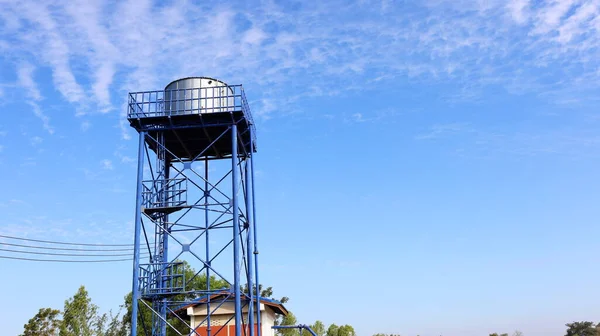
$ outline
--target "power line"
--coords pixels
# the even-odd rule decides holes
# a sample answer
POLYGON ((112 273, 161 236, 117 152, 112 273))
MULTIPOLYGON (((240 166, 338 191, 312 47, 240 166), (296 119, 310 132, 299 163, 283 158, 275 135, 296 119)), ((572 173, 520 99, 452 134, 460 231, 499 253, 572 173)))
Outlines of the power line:
POLYGON ((42 255, 65 256, 72 256, 79 257, 83 256, 88 257, 113 257, 128 256, 132 256, 132 254, 131 253, 125 254, 69 254, 44 252, 30 251, 20 251, 16 250, 4 249, 0 248, 0 252, 1 251, 16 253, 22 253, 27 254, 42 255))
POLYGON ((38 242, 54 244, 69 245, 90 246, 103 246, 112 247, 127 246, 131 246, 134 244, 101 244, 81 243, 59 242, 55 241, 41 240, 24 238, 8 236, 4 235, 0 235, 0 238, 4 238, 11 239, 27 241, 38 242))
POLYGON ((5 245, 10 246, 30 248, 39 249, 51 250, 72 251, 98 252, 114 252, 129 251, 133 251, 133 247, 129 248, 119 249, 98 249, 76 248, 70 248, 52 247, 38 246, 18 244, 0 242, 0 245, 5 245))
POLYGON ((125 259, 100 260, 71 260, 49 259, 44 259, 24 258, 18 257, 0 256, 0 258, 5 259, 21 260, 30 261, 51 262, 55 262, 76 263, 93 263, 108 262, 112 262, 129 261, 134 260, 129 258, 125 259))
MULTIPOLYGON (((83 246, 80 248, 74 248, 50 246, 41 246, 0 242, 0 247, 3 245, 17 247, 43 250, 60 251, 98 252, 103 254, 71 253, 57 253, 37 251, 29 251, 10 249, 6 249, 0 248, 1 251, 12 253, 21 253, 34 255, 72 257, 116 257, 125 256, 130 258, 109 259, 97 258, 93 260, 82 260, 66 258, 67 259, 45 259, 31 258, 12 256, 0 255, 0 259, 7 259, 28 261, 49 262, 76 263, 91 263, 112 262, 131 261, 133 256, 134 248, 133 244, 101 244, 79 243, 45 240, 25 238, 4 235, 0 235, 0 238, 13 239, 13 240, 65 245, 74 246, 83 246), (113 253, 105 254, 102 252, 130 252, 128 253, 115 254, 113 253), (110 248, 112 247, 125 247, 123 248, 110 248), (88 246, 93 248, 86 248, 88 246)), ((140 257, 148 257, 149 251, 140 251, 140 257)))

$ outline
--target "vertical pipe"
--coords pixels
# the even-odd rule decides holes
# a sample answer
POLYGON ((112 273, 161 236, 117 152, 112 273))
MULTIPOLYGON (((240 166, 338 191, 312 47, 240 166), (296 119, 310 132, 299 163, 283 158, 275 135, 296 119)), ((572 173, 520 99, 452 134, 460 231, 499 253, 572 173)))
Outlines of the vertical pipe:
MULTIPOLYGON (((162 274, 161 285, 164 291, 171 291, 170 285, 168 256, 169 230, 168 215, 164 214, 161 221, 162 227, 162 237, 163 247, 161 264, 162 274)), ((170 169, 170 159, 165 148, 160 148, 163 153, 162 158, 163 175, 164 179, 162 198, 161 202, 163 207, 169 207, 170 187, 169 188, 170 169)), ((160 311, 162 319, 160 320, 161 326, 161 335, 166 336, 167 329, 167 325, 165 322, 167 318, 167 298, 163 298, 161 301, 161 307, 160 311)), ((164 134, 161 134, 162 146, 166 146, 164 134)))
POLYGON ((237 125, 233 124, 231 127, 232 149, 232 196, 233 218, 233 248, 234 280, 235 310, 235 336, 241 336, 241 308, 240 285, 240 270, 239 266, 240 250, 239 224, 238 197, 238 169, 237 164, 238 158, 237 149, 237 125))
POLYGON ((244 175, 245 189, 245 206, 247 221, 247 226, 246 239, 247 237, 246 247, 248 268, 247 281, 250 300, 248 307, 248 312, 249 336, 255 336, 254 329, 254 303, 253 282, 252 280, 254 272, 253 273, 252 250, 252 220, 253 218, 251 206, 251 192, 250 188, 252 187, 250 181, 250 164, 248 161, 252 159, 248 156, 246 158, 244 175))
POLYGON ((141 215, 143 182, 144 150, 145 132, 139 132, 138 165, 137 175, 136 198, 135 227, 134 232, 134 251, 132 289, 132 305, 131 328, 131 336, 137 336, 137 331, 138 301, 140 295, 138 283, 140 259, 140 243, 141 221, 141 215))
POLYGON ((258 269, 258 258, 257 231, 256 219, 255 192, 254 164, 254 141, 253 139, 254 135, 252 132, 252 128, 250 128, 250 149, 251 161, 250 159, 251 167, 252 203, 252 222, 253 226, 254 258, 255 275, 256 293, 256 304, 257 312, 256 310, 257 320, 257 336, 262 336, 261 322, 260 299, 259 276, 258 269))
MULTIPOLYGON (((209 185, 208 181, 209 173, 209 161, 207 158, 204 162, 205 170, 204 200, 205 210, 205 233, 206 255, 206 263, 210 266, 210 262, 209 235, 210 230, 208 229, 209 225, 208 199, 209 195, 209 185)), ((206 311, 207 336, 211 336, 211 323, 210 292, 207 292, 207 302, 206 300, 207 313, 206 311)), ((206 268, 206 287, 207 291, 211 291, 210 280, 210 267, 207 267, 206 268)))

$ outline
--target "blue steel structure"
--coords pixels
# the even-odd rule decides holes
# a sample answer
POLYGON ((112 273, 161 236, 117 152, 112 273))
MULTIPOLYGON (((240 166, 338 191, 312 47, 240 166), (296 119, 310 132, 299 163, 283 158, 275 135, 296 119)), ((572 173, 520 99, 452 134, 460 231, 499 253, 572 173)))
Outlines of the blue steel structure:
POLYGON ((300 325, 284 325, 272 326, 272 329, 278 330, 281 329, 298 329, 299 333, 299 335, 302 335, 302 329, 306 330, 313 336, 317 336, 317 334, 312 330, 310 326, 302 324, 298 324, 300 325))
POLYGON ((258 258, 254 190, 254 154, 256 150, 255 129, 242 85, 229 85, 209 77, 193 77, 179 80, 195 80, 195 86, 173 89, 171 84, 164 90, 128 93, 128 122, 139 134, 135 222, 131 335, 150 335, 154 336, 179 335, 215 336, 228 334, 226 328, 212 326, 210 316, 226 302, 234 302, 235 336, 261 336, 258 282, 258 258), (185 314, 185 307, 203 297, 208 300, 206 318, 200 325, 190 326, 185 314), (222 279, 228 284, 228 288, 211 288, 211 278, 222 279), (206 275, 206 283, 201 285, 195 279, 206 275), (193 275, 186 271, 186 264, 197 270, 193 275), (225 291, 229 294, 217 296, 225 291), (242 288, 251 289, 244 293, 242 288))

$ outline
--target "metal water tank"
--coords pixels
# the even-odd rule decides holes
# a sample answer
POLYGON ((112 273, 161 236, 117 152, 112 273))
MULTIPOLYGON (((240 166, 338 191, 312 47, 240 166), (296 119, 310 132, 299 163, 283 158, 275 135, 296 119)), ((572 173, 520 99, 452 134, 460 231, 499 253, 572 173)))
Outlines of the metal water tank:
POLYGON ((173 81, 165 87, 164 100, 164 108, 166 113, 171 115, 182 114, 215 113, 235 111, 235 104, 234 89, 222 81, 208 77, 188 77, 173 81))

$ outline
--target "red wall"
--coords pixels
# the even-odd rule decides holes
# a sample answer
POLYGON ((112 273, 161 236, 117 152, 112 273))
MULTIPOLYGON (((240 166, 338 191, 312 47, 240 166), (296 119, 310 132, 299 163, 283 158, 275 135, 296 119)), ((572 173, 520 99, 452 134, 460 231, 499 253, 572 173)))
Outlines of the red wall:
MULTIPOLYGON (((235 336, 235 325, 230 325, 228 326, 211 326, 211 336, 235 336)), ((197 327, 196 332, 201 336, 206 336, 208 335, 207 331, 207 327, 197 327)), ((242 331, 242 336, 249 336, 249 329, 247 325, 245 325, 242 331)), ((254 335, 257 335, 258 333, 257 325, 254 323, 254 335)))

